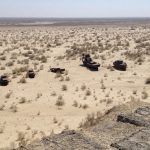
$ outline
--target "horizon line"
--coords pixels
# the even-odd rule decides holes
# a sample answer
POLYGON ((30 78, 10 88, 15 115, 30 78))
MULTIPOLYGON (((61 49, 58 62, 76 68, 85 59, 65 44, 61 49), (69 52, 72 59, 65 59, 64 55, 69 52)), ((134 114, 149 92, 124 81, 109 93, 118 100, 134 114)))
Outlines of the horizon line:
POLYGON ((1 18, 6 18, 7 20, 7 18, 11 19, 9 18, 22 19, 20 18, 27 19, 33 18, 38 19, 109 19, 113 18, 111 19, 116 18, 116 19, 119 18, 119 19, 126 18, 132 18, 130 19, 139 18, 143 19, 142 18, 144 19, 145 18, 149 18, 150 20, 150 16, 148 17, 143 17, 145 16, 141 17, 137 17, 131 16, 133 17, 129 16, 131 17, 0 17, 1 18))

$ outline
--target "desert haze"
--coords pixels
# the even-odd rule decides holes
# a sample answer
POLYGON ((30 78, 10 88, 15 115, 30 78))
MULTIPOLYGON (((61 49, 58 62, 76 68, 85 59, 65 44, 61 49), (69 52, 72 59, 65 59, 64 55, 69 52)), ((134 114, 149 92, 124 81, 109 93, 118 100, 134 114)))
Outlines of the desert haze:
POLYGON ((27 145, 46 136, 60 133, 65 130, 78 130, 89 127, 96 124, 96 122, 90 124, 90 117, 99 118, 115 106, 121 105, 131 101, 135 103, 140 102, 150 102, 150 27, 150 23, 145 22, 124 24, 114 24, 110 22, 106 25, 102 24, 94 25, 82 25, 82 22, 78 25, 45 25, 27 26, 23 25, 15 26, 10 25, 6 26, 2 25, 0 28, 0 75, 7 75, 9 82, 7 86, 0 86, 0 149, 11 149, 27 145), (100 64, 98 71, 91 70, 83 65, 82 60, 82 54, 89 54, 94 61, 100 64), (115 60, 123 60, 127 65, 127 69, 123 71, 118 70, 112 65, 115 60), (50 68, 61 68, 66 70, 62 74, 57 72, 55 73, 51 72, 50 68), (31 68, 35 73, 35 77, 31 79, 25 75, 31 68))

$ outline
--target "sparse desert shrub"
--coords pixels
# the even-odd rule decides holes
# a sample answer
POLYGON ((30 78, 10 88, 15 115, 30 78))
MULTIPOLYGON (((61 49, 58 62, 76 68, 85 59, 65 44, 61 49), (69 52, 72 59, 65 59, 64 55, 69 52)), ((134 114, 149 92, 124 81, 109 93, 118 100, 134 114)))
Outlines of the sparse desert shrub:
POLYGON ((103 99, 98 102, 102 103, 106 102, 106 99, 103 99))
POLYGON ((17 140, 19 143, 19 147, 23 147, 27 145, 27 140, 25 138, 25 133, 22 132, 18 132, 18 135, 17 140))
POLYGON ((39 69, 42 70, 44 69, 44 66, 42 64, 39 69))
POLYGON ((19 75, 24 72, 27 72, 28 68, 28 66, 23 66, 25 67, 16 68, 12 70, 12 73, 15 74, 19 75))
POLYGON ((114 68, 110 65, 108 65, 107 68, 108 69, 111 71, 114 71, 114 68))
POLYGON ((24 48, 24 50, 30 50, 30 48, 27 44, 24 48))
POLYGON ((94 95, 94 100, 96 101, 98 99, 97 96, 94 95))
POLYGON ((58 123, 58 121, 54 116, 53 121, 53 123, 56 124, 58 123))
POLYGON ((52 47, 51 46, 51 44, 49 43, 45 46, 48 48, 52 47))
POLYGON ((15 60, 17 59, 17 55, 19 54, 16 53, 12 53, 11 57, 9 58, 15 60))
POLYGON ((40 114, 40 111, 38 111, 37 116, 40 116, 41 112, 40 114))
POLYGON ((36 98, 39 99, 42 95, 42 93, 37 93, 37 94, 36 98))
POLYGON ((86 104, 85 104, 81 107, 84 109, 86 109, 90 107, 86 104))
POLYGON ((46 63, 47 61, 47 57, 45 56, 41 56, 40 60, 42 63, 46 63))
POLYGON ((133 93, 135 96, 137 94, 137 90, 134 90, 133 93))
POLYGON ((111 107, 113 108, 108 109, 105 113, 105 115, 107 115, 115 111, 117 107, 115 106, 111 107))
POLYGON ((74 101, 73 104, 74 107, 78 107, 78 102, 76 101, 74 101))
POLYGON ((88 97, 84 96, 83 100, 86 100, 87 98, 88 97))
POLYGON ((38 132, 37 130, 33 130, 32 133, 32 137, 33 139, 38 132))
POLYGON ((59 78, 63 76, 59 73, 56 73, 55 78, 59 78))
POLYGON ((108 74, 106 73, 105 72, 104 77, 108 77, 108 74))
POLYGON ((64 81, 64 77, 62 75, 59 80, 60 81, 62 81, 60 82, 64 81))
POLYGON ((16 76, 18 75, 14 74, 12 75, 12 79, 14 79, 18 77, 16 76))
POLYGON ((91 95, 91 91, 88 89, 85 94, 86 96, 90 96, 91 95))
POLYGON ((97 55, 95 54, 93 58, 94 59, 99 59, 99 55, 97 55))
POLYGON ((150 84, 150 77, 146 79, 145 84, 150 84))
POLYGON ((0 104, 0 111, 3 111, 5 106, 3 103, 1 106, 0 104))
POLYGON ((62 96, 60 96, 62 95, 58 96, 58 98, 56 102, 56 105, 59 106, 63 106, 65 103, 62 96))
POLYGON ((21 61, 23 62, 22 63, 26 65, 30 64, 29 63, 29 59, 25 59, 21 61))
POLYGON ((77 93, 79 90, 79 88, 77 86, 75 90, 77 93))
POLYGON ((25 133, 21 132, 18 132, 17 142, 18 141, 20 141, 24 139, 25 137, 25 133))
POLYGON ((107 99, 106 104, 108 105, 112 103, 114 101, 111 99, 107 99))
POLYGON ((106 97, 109 97, 110 93, 108 93, 104 96, 106 97))
POLYGON ((0 59, 2 61, 6 60, 6 56, 1 56, 0 59))
POLYGON ((14 62, 12 61, 8 61, 10 62, 6 63, 6 66, 10 67, 14 65, 14 62))
POLYGON ((106 59, 105 55, 102 55, 100 56, 102 60, 106 60, 106 59))
POLYGON ((25 84, 27 82, 25 77, 22 77, 19 81, 19 83, 25 84))
POLYGON ((105 90, 106 88, 104 84, 102 82, 101 89, 105 90))
POLYGON ((20 104, 22 104, 26 102, 26 98, 24 97, 22 97, 19 101, 20 104))
POLYGON ((61 42, 56 39, 54 42, 55 45, 57 46, 61 46, 63 44, 61 42))
POLYGON ((93 112, 92 114, 88 114, 86 118, 85 117, 85 121, 84 121, 80 124, 80 128, 85 128, 90 127, 96 124, 95 119, 95 115, 93 112))
POLYGON ((4 43, 0 42, 0 46, 3 46, 3 44, 4 43))
POLYGON ((67 76, 68 74, 68 70, 65 70, 64 75, 67 76))
POLYGON ((95 113, 97 114, 91 113, 93 114, 88 114, 84 121, 81 122, 79 126, 81 128, 87 128, 95 125, 99 122, 101 117, 102 117, 102 114, 99 112, 95 113))
POLYGON ((54 90, 51 94, 51 96, 56 96, 57 95, 55 91, 54 90))
POLYGON ((129 47, 130 45, 129 41, 126 41, 126 42, 125 46, 129 47))
POLYGON ((5 96, 6 99, 9 99, 12 94, 12 91, 9 91, 5 96))
POLYGON ((18 107, 14 104, 13 103, 10 107, 10 110, 15 113, 18 111, 17 108, 18 107))
POLYGON ((121 77, 116 78, 119 80, 121 80, 121 77))
POLYGON ((28 125, 27 124, 26 130, 30 130, 32 128, 28 125))
POLYGON ((81 89, 83 92, 86 88, 86 85, 84 83, 81 87, 81 89))
POLYGON ((5 70, 5 68, 6 67, 2 66, 1 65, 0 70, 5 70))
POLYGON ((65 128, 64 130, 66 130, 64 131, 69 130, 69 125, 65 125, 64 129, 65 128))
POLYGON ((141 43, 142 41, 142 39, 137 39, 136 38, 135 43, 141 43))
POLYGON ((143 61, 144 63, 144 58, 140 57, 138 58, 137 58, 136 62, 140 65, 142 65, 143 61))
POLYGON ((147 99, 148 97, 148 93, 145 91, 143 91, 142 94, 142 99, 147 99))
POLYGON ((70 81, 70 77, 67 76, 65 79, 65 81, 70 81))
POLYGON ((59 56, 55 59, 58 60, 63 60, 64 58, 64 56, 59 56))
POLYGON ((2 126, 0 126, 0 134, 4 133, 4 127, 5 129, 4 125, 2 126))
POLYGON ((62 85, 62 91, 67 91, 67 85, 62 85))
POLYGON ((134 60, 135 61, 136 59, 136 63, 142 63, 143 61, 142 55, 143 57, 142 51, 132 51, 134 52, 130 51, 127 51, 123 54, 125 55, 127 59, 132 60, 134 60))

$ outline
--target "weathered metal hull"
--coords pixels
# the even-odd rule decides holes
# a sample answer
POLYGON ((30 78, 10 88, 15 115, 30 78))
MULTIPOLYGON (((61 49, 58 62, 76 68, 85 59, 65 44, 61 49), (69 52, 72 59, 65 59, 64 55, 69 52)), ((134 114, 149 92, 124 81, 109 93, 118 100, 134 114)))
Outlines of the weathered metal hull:
POLYGON ((0 86, 7 86, 9 82, 10 81, 0 79, 0 86))
POLYGON ((62 73, 60 74, 64 73, 65 69, 57 68, 51 68, 50 71, 54 73, 62 73))
POLYGON ((35 78, 35 73, 31 73, 27 76, 30 78, 35 78))
POLYGON ((128 64, 124 63, 121 64, 116 61, 113 63, 113 67, 117 70, 124 71, 126 71, 127 67, 127 65, 128 64))
POLYGON ((99 69, 100 65, 101 64, 95 63, 96 64, 92 64, 85 62, 83 62, 84 66, 92 70, 98 71, 97 70, 99 69))

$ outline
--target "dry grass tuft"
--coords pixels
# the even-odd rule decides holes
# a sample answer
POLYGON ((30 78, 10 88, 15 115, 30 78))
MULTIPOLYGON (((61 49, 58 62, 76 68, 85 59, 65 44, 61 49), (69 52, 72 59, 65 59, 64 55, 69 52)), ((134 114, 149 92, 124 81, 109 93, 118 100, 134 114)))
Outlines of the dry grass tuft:
POLYGON ((146 91, 143 91, 142 94, 142 99, 147 99, 149 95, 148 94, 146 91))
POLYGON ((17 106, 14 104, 13 104, 10 106, 10 110, 15 113, 18 111, 17 106))
POLYGON ((81 122, 79 126, 79 128, 86 128, 96 125, 100 120, 102 116, 103 115, 99 112, 95 113, 97 114, 91 113, 93 114, 88 114, 84 121, 81 122))
POLYGON ((8 92, 5 96, 6 99, 9 99, 11 97, 12 93, 12 91, 8 92))
POLYGON ((27 78, 23 77, 19 80, 19 84, 20 83, 24 84, 27 83, 26 79, 27 78))
POLYGON ((91 91, 88 89, 85 94, 86 96, 90 96, 91 95, 91 91))
POLYGON ((60 96, 62 95, 58 96, 58 98, 56 102, 56 106, 61 106, 65 105, 65 103, 62 96, 60 96))
POLYGON ((86 85, 84 83, 81 87, 81 89, 83 92, 86 88, 86 85))
POLYGON ((1 105, 0 106, 0 111, 3 111, 5 107, 5 105, 3 104, 1 105))
POLYGON ((74 101, 73 104, 74 107, 78 107, 78 102, 76 101, 74 101))
POLYGON ((150 77, 146 79, 145 84, 150 84, 150 77))
POLYGON ((62 91, 67 91, 68 87, 67 89, 67 85, 62 85, 62 89, 61 87, 62 91))
POLYGON ((20 104, 22 104, 26 103, 26 98, 24 97, 22 97, 19 101, 20 104))

